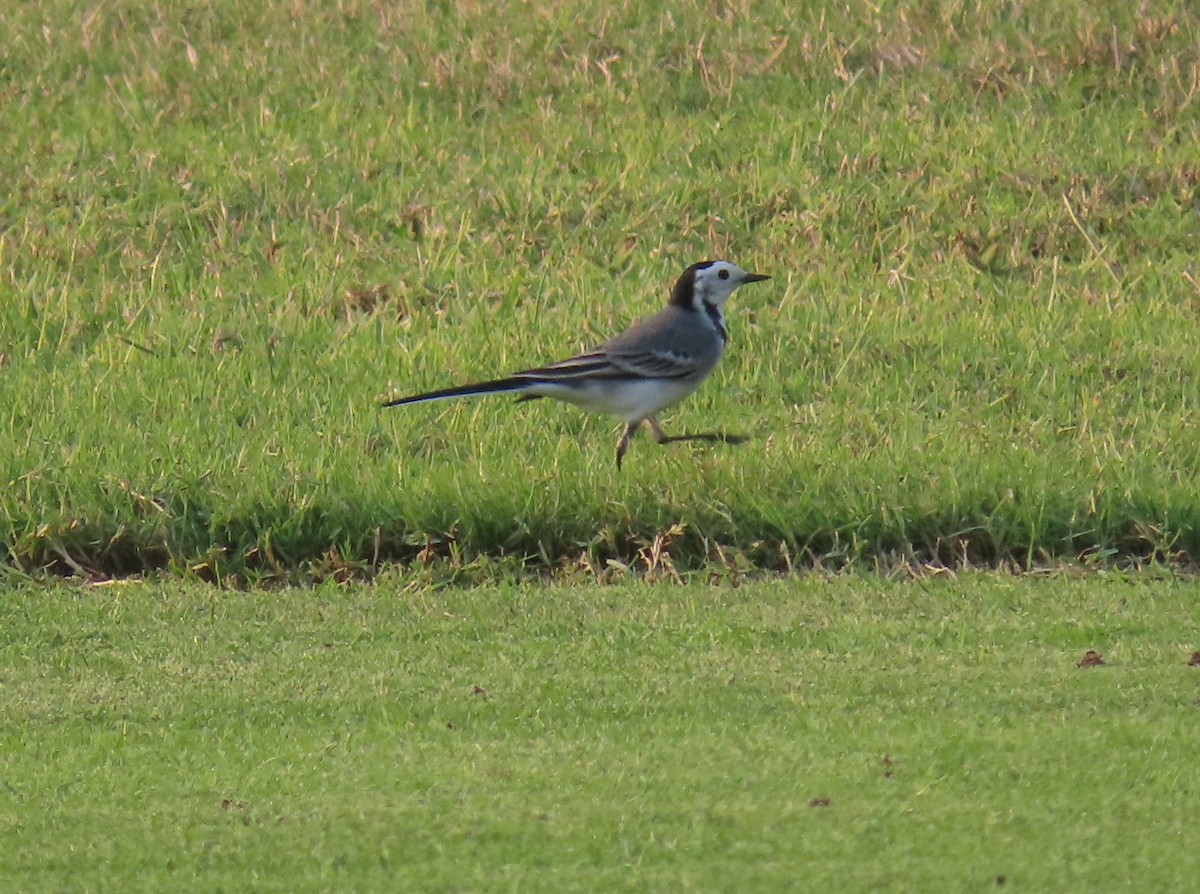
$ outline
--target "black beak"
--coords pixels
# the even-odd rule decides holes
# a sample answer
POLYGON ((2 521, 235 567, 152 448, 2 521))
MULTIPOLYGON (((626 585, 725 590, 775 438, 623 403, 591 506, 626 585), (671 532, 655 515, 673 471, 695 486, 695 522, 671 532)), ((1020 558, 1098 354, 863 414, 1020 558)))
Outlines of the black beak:
POLYGON ((772 277, 766 275, 751 273, 747 273, 743 280, 743 283, 749 283, 768 280, 772 277))

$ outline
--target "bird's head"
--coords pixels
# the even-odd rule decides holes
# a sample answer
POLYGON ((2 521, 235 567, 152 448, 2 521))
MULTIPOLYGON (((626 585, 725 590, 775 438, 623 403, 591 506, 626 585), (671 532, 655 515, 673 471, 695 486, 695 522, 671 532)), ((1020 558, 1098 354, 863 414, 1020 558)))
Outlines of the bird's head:
POLYGON ((732 263, 721 260, 698 262, 685 270, 672 290, 671 303, 687 309, 702 310, 709 307, 719 310, 732 293, 741 285, 769 279, 767 275, 749 273, 732 263))

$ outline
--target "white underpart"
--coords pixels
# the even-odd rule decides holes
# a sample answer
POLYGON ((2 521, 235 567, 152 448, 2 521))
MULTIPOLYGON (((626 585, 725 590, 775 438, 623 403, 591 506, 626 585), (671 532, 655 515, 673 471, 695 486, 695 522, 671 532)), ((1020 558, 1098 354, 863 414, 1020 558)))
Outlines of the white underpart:
POLYGON ((697 389, 702 379, 689 378, 677 380, 654 379, 620 381, 606 380, 582 382, 571 386, 555 383, 540 383, 523 390, 525 394, 551 397, 568 402, 586 411, 601 413, 619 418, 627 424, 640 421, 681 400, 697 389))

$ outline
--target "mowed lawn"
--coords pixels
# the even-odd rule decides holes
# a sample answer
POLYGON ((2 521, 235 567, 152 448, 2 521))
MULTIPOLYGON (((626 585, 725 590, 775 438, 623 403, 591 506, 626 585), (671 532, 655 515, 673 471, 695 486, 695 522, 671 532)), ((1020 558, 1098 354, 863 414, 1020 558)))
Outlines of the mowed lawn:
POLYGON ((369 586, 239 592, 166 582, 16 590, 0 603, 5 703, 0 870, 10 890, 747 891, 1188 891, 1200 872, 1196 734, 1200 667, 1190 666, 1200 585, 1190 581, 1060 573, 1037 577, 969 574, 888 581, 872 575, 804 576, 770 582, 438 588, 393 573, 369 586))
POLYGON ((523 3, 45 2, 0 9, 0 796, 0 889, 19 891, 1192 891, 1200 874, 1197 765, 1200 521, 1200 19, 1191 3, 523 3), (729 302, 730 351, 707 386, 661 419, 668 433, 726 432, 745 444, 635 442, 619 475, 612 465, 613 424, 557 404, 490 400, 382 411, 385 398, 522 369, 595 344, 660 306, 682 268, 717 255, 773 277, 729 302))

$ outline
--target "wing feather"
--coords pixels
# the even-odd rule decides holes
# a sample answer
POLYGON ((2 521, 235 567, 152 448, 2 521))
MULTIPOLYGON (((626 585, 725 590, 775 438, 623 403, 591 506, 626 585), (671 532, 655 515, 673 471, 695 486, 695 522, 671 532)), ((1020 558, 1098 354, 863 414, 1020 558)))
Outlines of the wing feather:
POLYGON ((669 379, 684 378, 697 374, 700 366, 693 357, 673 351, 661 350, 644 350, 610 353, 599 351, 588 352, 547 366, 514 373, 513 378, 530 381, 569 383, 581 379, 633 379, 638 378, 669 379))

